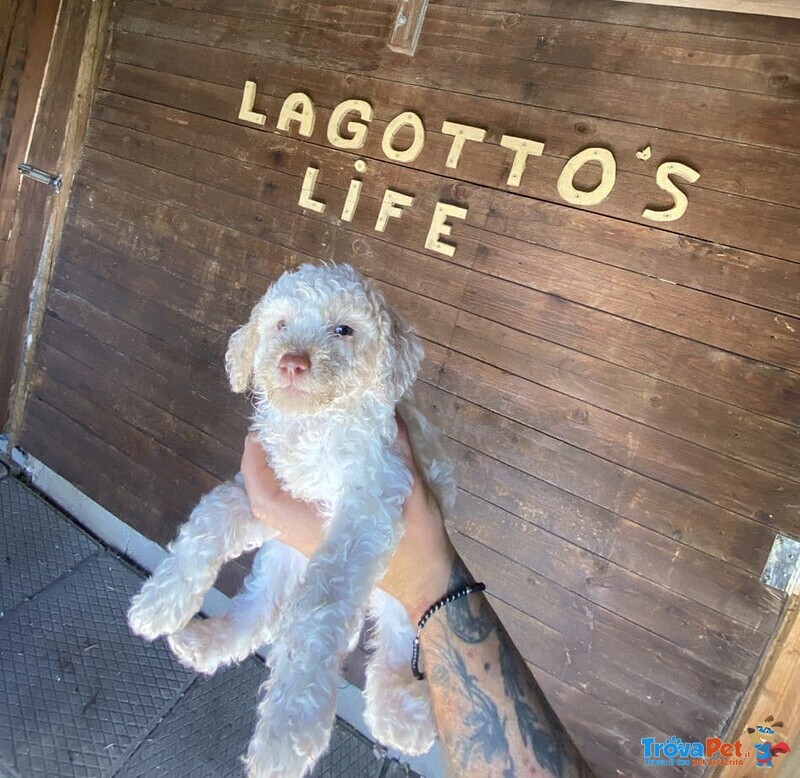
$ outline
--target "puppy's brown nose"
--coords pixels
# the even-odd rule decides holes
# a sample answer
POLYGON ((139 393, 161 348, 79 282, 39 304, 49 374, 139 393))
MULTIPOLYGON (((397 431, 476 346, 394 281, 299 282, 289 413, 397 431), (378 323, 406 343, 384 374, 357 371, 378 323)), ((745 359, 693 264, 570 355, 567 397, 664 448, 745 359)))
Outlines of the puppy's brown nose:
POLYGON ((310 359, 307 353, 287 353, 282 356, 279 362, 279 371, 287 377, 293 380, 297 378, 302 374, 310 369, 311 364, 310 359))

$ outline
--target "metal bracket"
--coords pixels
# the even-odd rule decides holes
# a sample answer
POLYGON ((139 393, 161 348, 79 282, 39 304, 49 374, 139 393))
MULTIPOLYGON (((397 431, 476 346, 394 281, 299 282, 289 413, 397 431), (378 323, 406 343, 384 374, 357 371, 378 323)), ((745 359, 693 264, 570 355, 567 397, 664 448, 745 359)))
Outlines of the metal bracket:
POLYGON ((19 172, 23 175, 41 183, 43 183, 54 188, 56 194, 60 193, 62 181, 62 174, 51 174, 25 163, 20 163, 18 166, 19 172))
POLYGON ((762 575, 762 582, 772 587, 792 594, 800 588, 800 541, 781 534, 777 534, 773 546, 762 575))
POLYGON ((424 20, 429 0, 398 0, 395 19, 389 39, 388 48, 396 52, 410 56, 414 55, 424 20))

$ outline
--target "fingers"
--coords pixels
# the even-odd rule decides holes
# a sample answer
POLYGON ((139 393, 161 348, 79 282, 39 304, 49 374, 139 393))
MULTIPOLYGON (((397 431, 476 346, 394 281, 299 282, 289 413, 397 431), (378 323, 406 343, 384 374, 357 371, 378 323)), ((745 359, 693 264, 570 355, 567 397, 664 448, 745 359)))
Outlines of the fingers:
POLYGON ((395 416, 398 428, 398 434, 396 440, 397 449, 403 458, 411 473, 414 480, 415 487, 419 484, 424 484, 424 479, 416 460, 407 424, 400 413, 396 412, 395 416))

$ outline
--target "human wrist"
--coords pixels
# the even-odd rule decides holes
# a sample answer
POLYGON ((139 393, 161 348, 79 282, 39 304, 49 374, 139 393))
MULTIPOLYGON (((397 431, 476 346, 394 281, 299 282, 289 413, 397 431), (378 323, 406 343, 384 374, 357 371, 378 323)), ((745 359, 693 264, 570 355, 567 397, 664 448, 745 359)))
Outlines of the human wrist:
POLYGON ((408 595, 404 598, 403 603, 412 624, 416 626, 428 608, 447 593, 450 574, 456 555, 455 550, 451 544, 447 543, 446 547, 438 553, 418 576, 414 586, 409 589, 408 595))

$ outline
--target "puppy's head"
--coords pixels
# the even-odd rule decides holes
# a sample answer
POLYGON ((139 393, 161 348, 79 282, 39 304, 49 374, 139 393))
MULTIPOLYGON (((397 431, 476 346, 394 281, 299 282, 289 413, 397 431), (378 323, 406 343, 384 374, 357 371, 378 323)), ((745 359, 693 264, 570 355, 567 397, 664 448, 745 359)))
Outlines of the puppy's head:
POLYGON ((308 264, 280 276, 254 308, 249 321, 231 336, 225 364, 233 391, 242 393, 251 387, 259 399, 265 400, 284 413, 309 414, 336 405, 358 404, 369 393, 392 408, 415 379, 422 357, 421 344, 408 325, 389 308, 381 292, 349 265, 312 266, 308 264))

